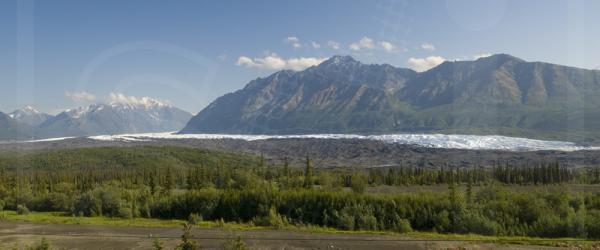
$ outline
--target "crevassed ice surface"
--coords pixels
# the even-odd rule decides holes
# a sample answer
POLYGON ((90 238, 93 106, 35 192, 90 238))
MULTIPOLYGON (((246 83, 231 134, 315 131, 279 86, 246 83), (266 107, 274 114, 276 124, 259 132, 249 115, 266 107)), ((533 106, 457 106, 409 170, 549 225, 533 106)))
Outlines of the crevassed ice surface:
POLYGON ((587 150, 596 150, 600 149, 599 147, 592 147, 580 146, 572 142, 556 141, 548 141, 502 136, 456 135, 434 134, 398 134, 376 135, 334 134, 281 135, 241 135, 219 134, 178 134, 170 132, 168 133, 155 133, 133 134, 93 136, 87 138, 96 140, 109 141, 148 141, 164 139, 236 139, 250 141, 272 139, 299 139, 306 138, 329 139, 352 139, 373 140, 382 141, 388 143, 407 144, 433 148, 475 149, 494 150, 523 151, 554 150, 566 151, 587 150))

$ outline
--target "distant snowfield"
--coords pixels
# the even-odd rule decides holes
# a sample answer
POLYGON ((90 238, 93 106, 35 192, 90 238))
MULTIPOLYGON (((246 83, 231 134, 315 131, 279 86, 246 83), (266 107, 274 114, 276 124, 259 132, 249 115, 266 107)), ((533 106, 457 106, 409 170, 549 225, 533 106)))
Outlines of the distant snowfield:
POLYGON ((322 139, 354 139, 382 141, 388 143, 415 145, 426 147, 435 148, 469 149, 488 150, 525 151, 553 150, 566 151, 589 150, 600 150, 600 147, 590 147, 580 146, 575 143, 560 141, 549 141, 521 138, 501 136, 456 135, 432 134, 398 134, 376 135, 334 134, 281 135, 240 135, 218 134, 178 134, 171 132, 165 133, 154 133, 134 134, 112 135, 92 136, 87 138, 102 141, 151 141, 165 139, 197 139, 201 140, 212 139, 236 139, 250 141, 273 139, 301 139, 305 138, 322 139))

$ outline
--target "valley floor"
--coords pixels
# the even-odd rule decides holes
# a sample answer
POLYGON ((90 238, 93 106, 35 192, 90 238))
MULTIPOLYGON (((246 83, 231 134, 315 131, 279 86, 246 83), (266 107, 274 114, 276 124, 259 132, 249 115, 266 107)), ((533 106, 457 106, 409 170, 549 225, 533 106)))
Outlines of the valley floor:
MULTIPOLYGON (((234 230, 225 228, 208 228, 198 227, 193 229, 193 237, 203 249, 222 249, 225 243, 240 236, 250 249, 576 249, 580 246, 587 248, 592 248, 589 242, 549 241, 543 240, 543 245, 536 245, 534 241, 530 242, 522 241, 518 244, 509 243, 476 237, 470 238, 465 236, 455 239, 446 237, 440 238, 422 237, 410 235, 390 235, 370 233, 346 233, 312 232, 304 230, 280 230, 268 229, 234 230)), ((152 249, 153 237, 159 237, 167 249, 173 249, 180 241, 181 229, 172 225, 163 227, 114 226, 36 223, 10 220, 3 220, 0 224, 0 249, 8 249, 17 246, 21 248, 38 244, 43 237, 56 249, 152 249)))
POLYGON ((450 165, 459 167, 492 166, 498 163, 530 163, 543 162, 552 163, 557 162, 566 167, 575 168, 597 166, 600 162, 600 150, 556 151, 528 151, 482 150, 433 148, 371 140, 345 139, 274 139, 250 141, 234 139, 164 139, 132 141, 93 140, 88 138, 76 138, 68 140, 15 143, 0 143, 0 154, 33 153, 59 149, 68 150, 83 148, 112 147, 169 146, 211 150, 216 151, 238 153, 257 156, 263 155, 271 164, 282 164, 282 159, 288 158, 291 165, 303 167, 306 155, 310 155, 317 168, 367 168, 423 165, 429 167, 450 165))

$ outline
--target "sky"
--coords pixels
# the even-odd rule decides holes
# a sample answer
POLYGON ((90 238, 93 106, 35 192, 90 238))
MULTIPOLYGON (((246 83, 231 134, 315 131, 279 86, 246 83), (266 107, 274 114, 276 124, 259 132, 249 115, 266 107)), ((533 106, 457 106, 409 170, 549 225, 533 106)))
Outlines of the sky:
POLYGON ((252 78, 265 77, 281 69, 300 70, 319 63, 332 55, 349 55, 365 63, 383 63, 424 71, 446 60, 469 60, 496 53, 506 53, 530 61, 542 61, 589 69, 600 68, 600 14, 600 1, 568 0, 538 0, 526 1, 494 0, 400 1, 390 0, 226 1, 208 1, 100 0, 90 1, 68 0, 2 0, 0 5, 0 111, 7 112, 29 105, 54 115, 62 110, 92 103, 114 101, 115 96, 127 97, 121 99, 134 101, 145 96, 167 102, 192 113, 197 113, 217 97, 244 87, 252 78))

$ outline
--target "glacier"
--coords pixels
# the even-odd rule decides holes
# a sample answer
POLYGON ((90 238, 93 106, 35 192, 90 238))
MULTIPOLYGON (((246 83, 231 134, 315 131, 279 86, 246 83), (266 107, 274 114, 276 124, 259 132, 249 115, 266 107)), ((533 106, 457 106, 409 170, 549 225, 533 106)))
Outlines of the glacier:
POLYGON ((142 141, 189 139, 207 140, 208 139, 233 139, 250 141, 274 139, 352 139, 381 141, 387 143, 414 145, 432 148, 464 149, 483 150, 527 151, 555 150, 560 151, 599 150, 600 147, 583 146, 572 142, 558 141, 550 141, 494 135, 427 134, 394 134, 372 135, 344 134, 317 134, 295 135, 258 135, 224 134, 178 134, 174 132, 166 132, 164 133, 151 133, 112 135, 91 136, 86 138, 102 141, 129 141, 131 142, 142 141))

